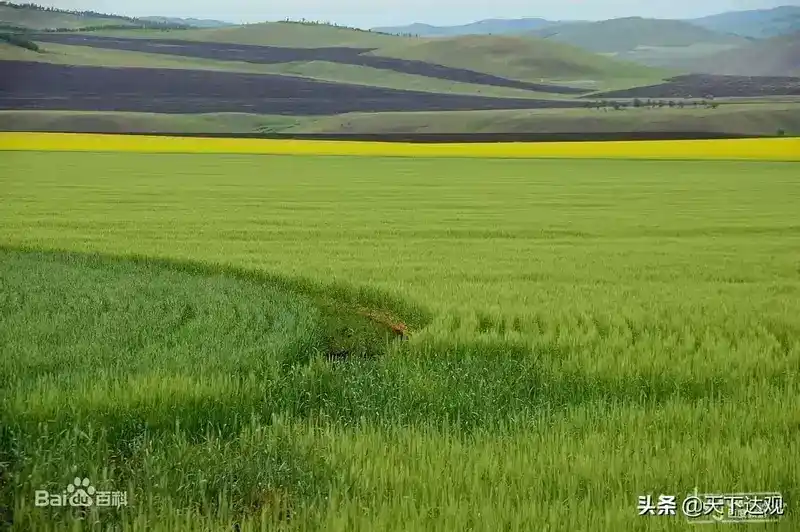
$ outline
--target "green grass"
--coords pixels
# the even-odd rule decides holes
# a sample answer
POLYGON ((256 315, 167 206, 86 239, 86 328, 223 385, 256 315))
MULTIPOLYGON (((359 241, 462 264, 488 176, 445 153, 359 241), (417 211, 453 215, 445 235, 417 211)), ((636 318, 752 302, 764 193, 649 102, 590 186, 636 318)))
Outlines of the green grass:
POLYGON ((641 494, 778 490, 790 501, 787 517, 768 530, 796 531, 800 448, 800 329, 800 234, 795 209, 800 187, 792 163, 462 160, 29 153, 8 152, 0 160, 0 241, 7 246, 149 256, 137 261, 4 251, 0 266, 3 442, 12 480, 1 494, 15 505, 22 528, 57 529, 68 513, 30 508, 34 488, 64 486, 75 475, 87 475, 104 488, 131 490, 132 506, 100 515, 100 522, 150 530, 266 529, 290 506, 286 530, 686 530, 680 518, 636 517, 636 497, 641 494), (393 310, 417 326, 409 341, 389 345, 373 340, 380 356, 331 364, 312 354, 326 335, 321 315, 361 304, 393 310))
POLYGON ((525 110, 386 113, 352 113, 306 121, 286 130, 290 132, 323 133, 377 133, 394 132, 465 133, 527 132, 544 133, 581 133, 631 131, 685 131, 759 135, 773 135, 781 128, 788 135, 800 135, 800 103, 725 103, 716 109, 695 108, 673 109, 630 109, 606 112, 595 109, 547 109, 525 110))
POLYGON ((226 61, 138 52, 124 51, 83 46, 62 45, 50 43, 39 43, 43 50, 38 53, 0 44, 0 59, 41 62, 72 65, 138 68, 159 68, 205 70, 259 74, 273 74, 297 76, 318 80, 406 90, 415 90, 428 92, 521 98, 537 98, 552 99, 554 95, 517 89, 457 82, 355 65, 340 64, 322 61, 296 62, 273 64, 260 64, 237 61, 226 61))
POLYGON ((36 60, 40 53, 30 49, 13 44, 12 44, 4 39, 0 39, 0 59, 4 60, 27 61, 36 60))
MULTIPOLYGON (((180 506, 203 505, 207 511, 225 489, 234 498, 232 512, 245 511, 247 506, 265 502, 263 497, 289 490, 318 488, 321 483, 314 462, 323 463, 298 449, 283 437, 272 450, 259 429, 249 450, 242 446, 221 453, 189 443, 213 429, 223 439, 241 435, 255 421, 263 401, 273 395, 276 415, 301 407, 303 393, 315 384, 305 365, 311 360, 347 350, 348 356, 375 357, 390 346, 390 331, 351 311, 349 316, 329 300, 320 305, 282 280, 227 275, 211 270, 198 272, 189 266, 168 268, 144 259, 137 264, 76 256, 2 251, 1 269, 4 308, 0 376, 12 394, 3 394, 3 442, 11 444, 0 457, 24 488, 13 492, 3 491, 3 499, 14 498, 15 524, 25 529, 44 529, 62 519, 30 508, 26 488, 40 486, 59 493, 67 483, 53 482, 67 473, 61 466, 76 460, 97 466, 80 471, 101 483, 114 482, 180 506), (139 467, 154 467, 152 460, 173 460, 169 453, 152 455, 128 438, 133 434, 186 438, 183 449, 172 447, 172 452, 190 452, 185 468, 175 468, 157 480, 161 497, 149 489, 155 478, 140 474, 139 467), (76 427, 92 433, 91 425, 97 428, 96 439, 83 452, 75 446, 76 427), (45 421, 51 430, 73 433, 51 439, 38 428, 45 421), (37 453, 38 459, 30 461, 13 449, 37 453), (238 461, 238 470, 230 470, 228 460, 238 461), (202 477, 214 475, 220 473, 208 483, 202 477), (202 472, 194 469, 206 460, 202 472), (245 410, 251 414, 237 421, 245 410), (176 421, 182 428, 175 434, 176 421)), ((266 424, 272 413, 262 411, 266 424)))

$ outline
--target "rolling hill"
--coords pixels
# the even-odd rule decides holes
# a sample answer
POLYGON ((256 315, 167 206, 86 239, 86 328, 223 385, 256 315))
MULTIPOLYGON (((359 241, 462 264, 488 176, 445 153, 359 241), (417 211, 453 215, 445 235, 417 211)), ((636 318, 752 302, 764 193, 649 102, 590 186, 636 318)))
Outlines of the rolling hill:
POLYGON ((800 76, 800 32, 791 35, 776 37, 762 41, 755 42, 747 46, 715 54, 707 58, 703 58, 693 61, 687 61, 682 65, 684 69, 698 72, 727 75, 754 76, 800 76))
POLYGON ((37 30, 46 30, 61 29, 72 30, 107 26, 139 28, 143 27, 162 28, 166 26, 177 26, 176 24, 154 21, 88 11, 70 11, 53 8, 45 8, 30 4, 16 4, 8 2, 0 2, 0 27, 10 27, 37 30))
POLYGON ((643 47, 682 47, 700 44, 740 45, 749 42, 746 38, 736 35, 719 33, 684 21, 629 17, 596 22, 569 23, 550 26, 532 33, 543 38, 566 43, 597 53, 623 53, 643 47))
POLYGON ((282 21, 213 28, 178 30, 113 30, 92 32, 93 35, 148 39, 174 39, 178 40, 263 46, 277 46, 299 48, 341 47, 374 48, 413 41, 416 39, 324 24, 289 22, 282 21))
POLYGON ((787 6, 770 9, 731 12, 690 20, 688 22, 714 31, 726 33, 733 33, 748 37, 759 38, 770 37, 794 33, 800 31, 800 6, 787 6))
POLYGON ((371 55, 421 61, 458 68, 465 68, 518 80, 539 82, 543 80, 589 83, 605 80, 636 80, 661 78, 663 73, 654 69, 595 55, 567 45, 529 37, 497 36, 462 36, 452 38, 422 39, 376 50, 366 54, 371 55))
POLYGON ((519 34, 544 28, 557 23, 546 19, 530 17, 532 18, 506 19, 487 19, 464 25, 452 26, 435 26, 422 23, 417 23, 405 26, 385 27, 373 28, 373 31, 403 35, 414 35, 422 37, 436 37, 470 35, 490 35, 519 34))
POLYGON ((58 11, 51 11, 18 6, 11 4, 0 4, 0 26, 10 26, 40 30, 61 28, 68 29, 107 25, 115 25, 134 26, 133 22, 126 18, 110 16, 104 16, 99 14, 83 15, 58 11))

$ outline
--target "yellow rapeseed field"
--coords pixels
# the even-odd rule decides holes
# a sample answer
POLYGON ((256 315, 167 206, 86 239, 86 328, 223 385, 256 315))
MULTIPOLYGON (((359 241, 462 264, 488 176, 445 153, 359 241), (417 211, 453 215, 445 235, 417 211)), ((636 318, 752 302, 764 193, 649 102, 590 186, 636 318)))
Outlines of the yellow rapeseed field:
POLYGON ((172 153, 219 153, 242 154, 435 157, 526 158, 606 158, 629 159, 692 159, 800 161, 800 138, 740 139, 657 141, 572 142, 536 143, 457 143, 423 144, 377 142, 202 138, 100 134, 44 133, 0 133, 0 150, 27 151, 82 151, 172 153))

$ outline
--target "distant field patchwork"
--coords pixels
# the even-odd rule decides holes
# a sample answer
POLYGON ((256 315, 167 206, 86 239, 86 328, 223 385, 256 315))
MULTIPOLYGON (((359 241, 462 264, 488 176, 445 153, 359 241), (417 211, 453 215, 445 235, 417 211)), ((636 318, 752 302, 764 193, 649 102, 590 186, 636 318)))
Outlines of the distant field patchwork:
POLYGON ((404 91, 358 85, 339 84, 288 76, 244 74, 228 72, 164 69, 119 69, 14 61, 0 61, 0 67, 11 81, 0 86, 0 109, 33 109, 152 112, 168 113, 239 112, 297 115, 326 115, 357 111, 367 112, 482 109, 520 109, 542 107, 568 108, 583 106, 581 102, 566 100, 537 100, 441 94, 418 91, 404 91))
POLYGON ((296 48, 188 41, 160 39, 143 40, 75 35, 42 34, 35 37, 39 41, 88 46, 101 48, 173 55, 229 61, 241 61, 263 64, 285 63, 303 61, 321 61, 361 66, 452 81, 528 90, 537 92, 559 94, 581 94, 588 91, 577 88, 519 81, 463 68, 454 68, 423 61, 364 55, 372 49, 335 47, 315 48, 296 48))
POLYGON ((691 98, 718 97, 786 96, 800 96, 800 78, 785 76, 766 76, 760 77, 742 76, 694 75, 676 76, 663 83, 620 90, 610 91, 596 94, 591 97, 598 98, 691 98))
POLYGON ((528 90, 468 83, 355 65, 321 61, 296 61, 285 63, 258 63, 229 60, 217 60, 173 55, 138 52, 93 47, 47 43, 42 45, 39 53, 17 47, 3 46, 0 42, 0 60, 9 60, 60 64, 65 65, 134 68, 168 68, 182 70, 199 70, 295 76, 330 82, 366 85, 367 86, 441 93, 520 98, 558 98, 556 94, 535 92, 528 90))
MULTIPOLYGON (((395 46, 380 49, 341 46, 319 47, 288 47, 167 39, 48 33, 32 36, 45 44, 43 53, 4 46, 0 66, 8 75, 0 87, 0 109, 180 114, 239 113, 270 115, 316 116, 356 113, 561 109, 585 107, 598 99, 746 97, 772 98, 800 95, 800 79, 787 77, 750 78, 703 75, 689 75, 660 79, 656 70, 604 59, 593 67, 585 53, 549 44, 541 51, 531 42, 514 38, 398 41, 395 46), (540 68, 544 74, 563 76, 563 83, 529 81, 540 68), (526 60, 512 51, 518 43, 533 55, 526 60)), ((699 132, 710 129, 692 116, 688 119, 699 132)), ((786 129, 783 119, 771 123, 772 132, 786 129)), ((751 132, 755 127, 748 125, 731 131, 751 132)), ((465 132, 482 129, 477 123, 465 132)))

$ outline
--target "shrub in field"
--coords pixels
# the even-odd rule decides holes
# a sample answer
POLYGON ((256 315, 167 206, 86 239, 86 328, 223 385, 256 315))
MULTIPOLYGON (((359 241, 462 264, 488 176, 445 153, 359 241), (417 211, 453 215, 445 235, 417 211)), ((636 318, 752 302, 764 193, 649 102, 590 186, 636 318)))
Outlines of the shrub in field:
POLYGON ((0 40, 15 46, 38 52, 40 48, 37 44, 24 36, 24 35, 16 33, 0 33, 0 40))

